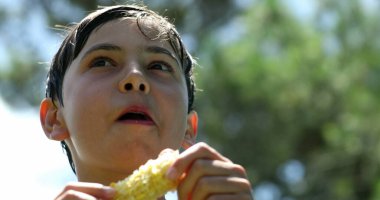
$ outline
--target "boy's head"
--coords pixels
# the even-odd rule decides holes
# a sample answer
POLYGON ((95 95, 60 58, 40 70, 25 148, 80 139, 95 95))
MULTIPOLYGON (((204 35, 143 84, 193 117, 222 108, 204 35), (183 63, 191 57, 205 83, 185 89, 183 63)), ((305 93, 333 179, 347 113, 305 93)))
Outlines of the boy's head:
POLYGON ((95 174, 102 174, 98 171, 102 169, 115 172, 114 177, 129 171, 123 171, 126 165, 135 168, 147 159, 154 156, 164 148, 177 148, 181 146, 185 148, 192 144, 196 134, 197 118, 196 114, 193 110, 193 102, 195 89, 192 74, 194 62, 192 58, 185 48, 181 39, 173 25, 164 18, 144 7, 132 6, 114 6, 99 10, 89 15, 78 24, 69 29, 68 34, 54 57, 49 71, 46 92, 46 98, 41 104, 40 117, 43 128, 49 138, 61 141, 74 171, 81 171, 80 179, 90 181, 89 176, 96 180, 95 174))
POLYGON ((68 33, 65 39, 62 43, 58 51, 53 58, 48 75, 46 91, 46 96, 58 101, 63 106, 62 95, 62 83, 67 69, 82 49, 91 33, 92 32, 104 24, 110 21, 127 17, 130 18, 135 18, 137 23, 144 23, 140 30, 145 35, 150 39, 156 39, 160 37, 166 38, 174 50, 180 60, 185 76, 188 93, 188 111, 194 110, 193 106, 195 90, 195 86, 192 74, 192 70, 195 63, 188 51, 185 48, 180 36, 173 25, 166 19, 145 7, 121 5, 122 6, 115 6, 102 9, 90 14, 79 23, 72 27, 68 27, 68 33), (153 29, 146 28, 145 25, 154 25, 153 29))

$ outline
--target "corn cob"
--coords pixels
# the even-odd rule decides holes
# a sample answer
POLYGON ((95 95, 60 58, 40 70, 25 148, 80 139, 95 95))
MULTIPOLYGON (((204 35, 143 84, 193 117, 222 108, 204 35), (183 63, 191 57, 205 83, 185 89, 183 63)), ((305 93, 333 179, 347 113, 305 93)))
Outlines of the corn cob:
POLYGON ((179 155, 179 151, 164 151, 164 153, 160 154, 158 158, 154 160, 148 160, 145 164, 141 166, 125 179, 115 183, 111 183, 111 187, 115 188, 117 193, 114 200, 155 200, 163 195, 167 192, 176 188, 179 182, 170 180, 165 177, 166 172, 170 166, 179 155))

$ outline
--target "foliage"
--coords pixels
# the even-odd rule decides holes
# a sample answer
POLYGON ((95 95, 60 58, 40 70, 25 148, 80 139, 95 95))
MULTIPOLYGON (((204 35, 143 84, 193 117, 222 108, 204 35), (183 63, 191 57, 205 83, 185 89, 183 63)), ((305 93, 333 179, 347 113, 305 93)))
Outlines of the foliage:
POLYGON ((379 106, 379 58, 376 54, 380 48, 378 35, 379 31, 378 16, 366 14, 354 0, 347 4, 321 2, 313 23, 305 24, 296 19, 278 1, 267 1, 258 3, 247 11, 240 20, 246 22, 246 30, 237 41, 220 45, 221 38, 209 37, 201 48, 204 54, 200 59, 204 66, 199 72, 199 84, 205 92, 201 93, 198 106, 204 121, 201 128, 211 142, 218 146, 227 154, 248 168, 251 179, 255 185, 271 182, 280 190, 281 196, 305 199, 376 199, 379 193, 375 187, 379 180, 379 139, 380 124, 375 122, 380 121, 379 106), (291 169, 290 161, 298 161, 306 172, 292 172, 299 176, 295 178, 284 169, 291 169), (330 27, 319 26, 326 13, 337 17, 335 26, 330 27))

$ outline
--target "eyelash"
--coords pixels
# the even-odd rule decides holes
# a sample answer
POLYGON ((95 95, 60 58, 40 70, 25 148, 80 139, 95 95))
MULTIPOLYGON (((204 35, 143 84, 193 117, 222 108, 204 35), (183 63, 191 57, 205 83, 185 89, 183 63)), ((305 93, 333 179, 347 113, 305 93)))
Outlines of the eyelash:
POLYGON ((103 67, 113 66, 112 67, 116 66, 116 64, 112 59, 105 57, 98 57, 94 59, 90 64, 90 68, 103 67), (105 62, 103 64, 105 65, 97 65, 101 62, 105 62), (109 64, 106 64, 107 63, 109 64))
POLYGON ((159 70, 169 72, 173 72, 173 69, 171 65, 166 63, 167 62, 158 61, 157 62, 153 62, 153 63, 149 65, 148 69, 158 70, 158 69, 153 67, 158 65, 162 66, 160 67, 164 66, 167 68, 165 69, 161 69, 163 68, 159 69, 159 70))
MULTIPOLYGON (((110 58, 106 57, 97 57, 90 62, 90 68, 105 67, 113 67, 117 66, 116 62, 110 58), (100 65, 100 62, 102 62, 102 65, 100 65), (106 64, 107 63, 109 64, 106 64)), ((152 62, 148 67, 148 69, 154 70, 158 70, 166 72, 172 72, 174 71, 172 66, 169 64, 165 62, 161 61, 154 61, 156 62, 152 62), (157 65, 160 65, 160 69, 156 68, 157 65), (163 69, 164 68, 166 69, 163 69)))

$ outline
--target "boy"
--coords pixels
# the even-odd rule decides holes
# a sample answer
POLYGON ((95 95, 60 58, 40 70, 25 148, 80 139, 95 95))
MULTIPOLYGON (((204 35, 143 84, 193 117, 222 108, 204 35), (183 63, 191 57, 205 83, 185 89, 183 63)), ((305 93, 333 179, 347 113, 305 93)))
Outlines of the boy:
POLYGON ((40 113, 41 124, 46 135, 50 139, 60 141, 68 156, 69 161, 78 178, 78 183, 69 183, 57 197, 57 199, 112 199, 116 192, 106 185, 125 178, 149 159, 156 158, 159 153, 166 148, 175 149, 186 149, 168 170, 167 179, 181 180, 177 190, 179 199, 252 199, 251 187, 243 167, 233 163, 205 143, 194 144, 197 131, 197 113, 193 110, 194 86, 192 75, 193 59, 185 48, 175 28, 164 18, 144 7, 132 6, 114 6, 101 9, 89 15, 71 29, 53 59, 48 75, 46 98, 41 102, 40 113))

